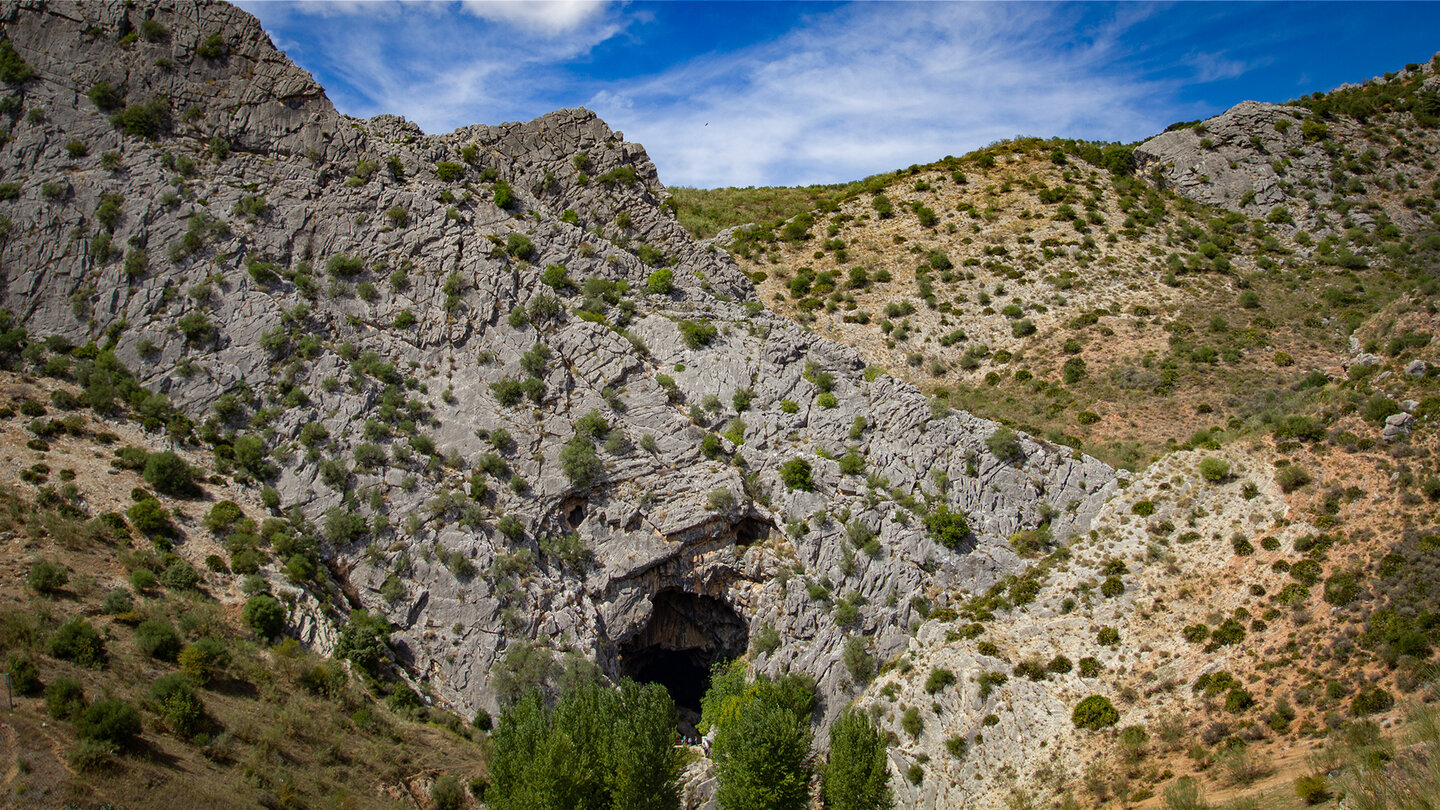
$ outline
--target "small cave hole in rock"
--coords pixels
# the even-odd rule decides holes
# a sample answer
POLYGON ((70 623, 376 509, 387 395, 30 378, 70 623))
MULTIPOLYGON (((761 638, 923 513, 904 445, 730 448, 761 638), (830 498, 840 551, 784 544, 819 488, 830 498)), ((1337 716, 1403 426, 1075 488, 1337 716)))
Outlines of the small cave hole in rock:
POLYGON ((682 732, 691 733, 700 715, 701 699, 708 688, 711 665, 716 661, 741 655, 748 645, 748 630, 744 620, 721 599, 668 588, 652 598, 653 611, 647 623, 635 636, 620 644, 619 663, 621 674, 637 681, 662 684, 677 704, 682 732))
POLYGON ((775 529, 775 524, 768 520, 751 516, 743 519, 736 525, 736 544, 747 547, 768 538, 775 529))
POLYGON ((586 515, 586 501, 578 499, 569 499, 562 504, 561 510, 567 525, 572 529, 578 528, 585 519, 586 515))

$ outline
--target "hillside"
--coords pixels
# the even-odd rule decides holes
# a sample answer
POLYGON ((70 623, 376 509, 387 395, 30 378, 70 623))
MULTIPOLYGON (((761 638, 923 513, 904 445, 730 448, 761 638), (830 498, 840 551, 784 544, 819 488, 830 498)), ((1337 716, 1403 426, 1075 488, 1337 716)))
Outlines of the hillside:
POLYGON ((278 52, 252 17, 223 3, 75 4, 35 1, 0 9, 0 414, 6 555, 0 563, 0 650, 11 678, 35 676, 1 733, 11 803, 424 807, 610 805, 637 793, 671 807, 605 758, 652 770, 687 807, 733 806, 734 729, 766 700, 789 700, 801 803, 819 801, 809 765, 835 762, 827 733, 859 723, 879 736, 882 767, 900 807, 1135 804, 1193 786, 1283 807, 1300 775, 1339 795, 1351 743, 1396 733, 1410 697, 1424 697, 1439 625, 1434 611, 1435 387, 1436 156, 1434 64, 1287 107, 1247 106, 1131 147, 1028 139, 838 187, 669 194, 644 150, 582 108, 433 136, 395 115, 359 120, 338 113, 312 78, 278 52), (659 697, 623 741, 596 732, 641 714, 606 708, 659 697), (697 241, 756 212, 784 218, 697 241), (675 750, 674 733, 712 738, 675 750))
MULTIPOLYGON (((242 547, 245 534, 283 537, 293 530, 289 520, 272 518, 251 489, 214 473, 204 476, 203 493, 179 498, 160 493, 142 475, 147 456, 166 453, 166 444, 131 420, 59 407, 84 393, 75 384, 0 372, 0 446, 4 446, 1 537, 7 550, 0 571, 0 642, 6 650, 15 706, 1 727, 0 793, 8 806, 219 806, 243 795, 269 807, 319 806, 332 801, 355 807, 404 807, 409 796, 427 800, 438 778, 462 785, 483 775, 483 735, 467 721, 424 704, 403 684, 371 691, 343 661, 322 659, 290 639, 271 647, 241 614, 250 596, 273 593, 283 605, 305 600, 305 593, 284 577, 252 572, 228 550, 242 547), (82 723, 84 711, 111 701, 143 708, 146 720, 128 755, 112 753, 108 733, 123 726, 82 723), (57 426, 44 440, 35 439, 34 421, 57 426), (193 688, 176 687, 176 677, 190 678, 193 688)), ((186 459, 205 474, 206 458, 186 453, 186 459)))
MULTIPOLYGON (((1425 560, 1440 483, 1435 474, 1434 292, 1440 263, 1436 120, 1427 113, 1439 80, 1431 63, 1287 106, 1246 103, 1214 119, 1182 126, 1135 147, 1024 139, 835 189, 808 212, 733 228, 719 236, 771 307, 930 392, 935 402, 968 410, 1135 470, 1084 536, 1045 556, 1057 536, 1023 531, 1011 542, 1042 560, 1025 575, 976 599, 925 592, 930 619, 860 700, 892 728, 894 770, 907 775, 908 807, 1035 800, 1059 777, 1065 802, 1184 805, 1175 779, 1196 776, 1199 792, 1244 806, 1303 806, 1291 782, 1342 758, 1343 739, 1368 739, 1356 695, 1374 695, 1387 708, 1428 680, 1431 641, 1402 653, 1412 620, 1428 627, 1431 594, 1406 571, 1425 560), (1115 700, 1117 734, 1101 739, 1073 734, 1068 708, 1095 691, 1115 700), (1038 767, 1026 752, 1049 748, 1038 767)), ((705 191, 691 205, 706 211, 705 191)))

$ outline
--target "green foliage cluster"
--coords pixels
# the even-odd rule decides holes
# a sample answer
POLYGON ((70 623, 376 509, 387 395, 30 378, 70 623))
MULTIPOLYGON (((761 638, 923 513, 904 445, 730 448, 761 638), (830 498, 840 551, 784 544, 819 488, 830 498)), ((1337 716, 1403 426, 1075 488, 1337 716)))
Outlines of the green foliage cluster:
POLYGON ((947 504, 942 502, 934 507, 924 518, 925 528, 933 540, 950 549, 959 549, 970 533, 967 518, 963 511, 957 510, 952 511, 947 504))
POLYGON ((809 805, 812 767, 810 716, 814 708, 813 686, 795 675, 772 679, 762 676, 747 684, 743 660, 728 664, 718 664, 712 672, 711 686, 702 700, 702 728, 715 728, 714 756, 719 784, 717 797, 722 808, 770 808, 774 810, 801 810, 809 805))
POLYGON ((1108 698, 1100 695, 1092 695, 1078 702, 1072 713, 1072 722, 1078 728, 1084 728, 1092 730, 1099 730, 1117 723, 1120 715, 1108 698))
POLYGON ((829 810, 887 810, 894 806, 893 792, 890 788, 886 737, 867 714, 852 710, 844 713, 831 724, 829 754, 821 774, 821 797, 823 806, 829 810))
POLYGON ((538 692, 530 692, 501 714, 492 736, 493 748, 485 803, 496 810, 524 810, 547 807, 630 810, 673 810, 679 806, 679 776, 682 764, 680 751, 673 745, 676 720, 674 704, 662 686, 622 680, 618 691, 593 682, 576 684, 559 695, 551 708, 538 692))

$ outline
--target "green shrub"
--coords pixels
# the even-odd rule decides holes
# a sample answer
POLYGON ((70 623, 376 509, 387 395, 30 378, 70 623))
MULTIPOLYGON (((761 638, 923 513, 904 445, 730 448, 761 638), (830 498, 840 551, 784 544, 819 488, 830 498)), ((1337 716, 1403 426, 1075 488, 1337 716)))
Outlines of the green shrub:
POLYGON ((517 233, 512 233, 507 236, 506 243, 506 252, 513 257, 523 260, 527 260, 534 254, 534 248, 533 244, 529 238, 523 234, 517 233))
POLYGON ((1101 586, 1101 591, 1102 595, 1108 598, 1112 598, 1118 596, 1124 592, 1125 588, 1122 580, 1119 576, 1111 575, 1104 580, 1101 586))
POLYGON ((212 343, 218 335, 218 331, 208 317, 203 312, 192 312, 183 316, 177 321, 177 325, 185 337, 188 345, 197 347, 212 343))
POLYGON ((279 635, 283 631, 286 615, 285 609, 274 597, 267 593, 262 593, 249 598, 242 609, 241 618, 245 625, 259 638, 269 640, 279 635))
POLYGON ((75 616, 63 623, 56 632, 50 643, 50 652, 56 658, 71 661, 81 666, 96 668, 103 666, 106 660, 106 652, 104 642, 91 624, 81 617, 75 616))
POLYGON ((11 42, 7 39, 2 39, 0 43, 0 81, 14 85, 20 84, 33 77, 35 70, 15 51, 11 42))
POLYGON ((923 731, 924 727, 924 720, 918 708, 911 706, 906 709, 902 716, 902 727, 907 734, 913 739, 917 739, 923 731))
POLYGON ((86 95, 100 111, 109 113, 119 108, 123 103, 123 95, 117 87, 106 81, 100 81, 93 85, 86 95))
POLYGON ((160 581, 168 589, 174 591, 186 591, 195 589, 199 582, 200 576, 197 570, 185 559, 177 557, 171 561, 160 575, 160 581))
POLYGON ((1023 458, 1023 451, 1018 436, 1008 428, 1002 426, 998 428, 987 437, 986 445, 990 452, 1003 461, 1008 462, 1018 461, 1023 458))
POLYGON ((146 462, 143 474, 144 480, 160 493, 175 496, 186 496, 191 494, 194 488, 194 472, 185 461, 173 452, 163 451, 151 454, 146 462))
POLYGON ((142 22, 139 28, 139 33, 141 38, 148 42, 160 42, 168 38, 170 33, 167 27, 157 20, 149 19, 142 22))
POLYGON ((1078 703, 1072 713, 1072 722, 1078 728, 1084 728, 1092 730, 1099 730, 1116 724, 1119 719, 1119 714, 1107 697, 1096 695, 1091 695, 1078 703))
POLYGON ((224 534, 238 521, 244 517, 243 511, 234 501, 226 499, 216 503, 209 511, 204 521, 205 527, 218 534, 224 534))
POLYGON ((9 655, 6 664, 6 671, 9 676, 11 688, 17 693, 23 695, 29 695, 40 691, 42 685, 35 662, 29 655, 17 652, 9 655))
POLYGON ((174 530, 170 521, 168 511, 161 506, 159 501, 153 498, 147 497, 135 503, 127 510, 126 515, 134 529, 149 537, 168 535, 174 530))
POLYGON ((107 615, 117 615, 130 612, 134 607, 134 601, 129 591, 122 587, 111 591, 106 594, 102 603, 102 612, 107 615))
POLYGON ((952 511, 947 504, 942 502, 934 507, 924 518, 924 525, 932 540, 950 549, 958 549, 970 533, 967 517, 963 511, 957 510, 952 511))
POLYGON ((436 779, 430 790, 430 798, 435 810, 459 810, 465 805, 465 795, 460 783, 455 777, 446 775, 436 779))
POLYGON ((1202 797, 1198 780, 1193 777, 1188 776, 1177 779, 1165 788, 1163 795, 1163 806, 1165 810, 1209 810, 1210 806, 1202 797))
POLYGON ((864 808, 889 808, 893 806, 893 796, 890 788, 886 736, 868 715, 857 711, 846 711, 831 725, 829 755, 821 772, 822 806, 836 810, 860 810, 864 808))
POLYGON ((199 639, 193 643, 185 646, 179 653, 177 660, 179 671, 199 684, 207 684, 225 670, 230 665, 230 653, 224 642, 208 636, 199 639))
POLYGON ((1387 711, 1393 707, 1395 702, 1393 696, 1378 684, 1360 690, 1351 701, 1351 710, 1354 715, 1362 717, 1387 711))
POLYGON ((943 668, 935 668, 930 672, 925 684, 925 691, 930 694, 934 694, 951 685, 955 682, 956 677, 951 670, 943 668))
POLYGON ((140 567, 131 572, 129 579, 131 586, 138 592, 143 592, 152 589, 158 584, 158 580, 153 572, 149 568, 140 567))
POLYGON ((1228 461, 1215 457, 1207 457, 1199 463, 1199 471, 1202 477, 1207 481, 1214 483, 1222 482, 1230 477, 1231 469, 1228 461))
POLYGON ((1152 501, 1146 500, 1142 500, 1132 504, 1131 512, 1136 515, 1142 517, 1148 517, 1153 515, 1155 511, 1155 505, 1152 501))
POLYGON ((361 258, 344 254, 339 254, 329 258, 326 263, 327 272, 337 278, 351 279, 360 275, 364 270, 364 262, 361 258))
POLYGON ((182 645, 180 636, 168 620, 161 618, 144 620, 136 627, 136 640, 137 648, 143 655, 165 661, 174 662, 179 653, 182 645))
POLYGON ((216 32, 210 35, 196 47, 195 54, 205 59, 215 60, 224 58, 228 53, 228 46, 222 33, 216 32))
POLYGON ((47 561, 42 560, 31 566, 27 578, 27 582, 30 588, 38 594, 47 595, 55 593, 68 583, 68 572, 63 566, 47 561))
POLYGON ((562 448, 559 457, 563 472, 575 487, 589 487, 604 473, 604 465, 599 458, 593 441, 586 436, 578 433, 562 448))
POLYGON ((1324 591, 1324 598, 1326 602, 1338 606, 1345 606, 1355 601, 1360 596, 1360 587, 1357 575, 1349 572, 1341 572, 1333 575, 1326 580, 1324 591))
POLYGON ((129 702, 119 699, 110 699, 96 702, 81 712, 75 723, 76 734, 82 739, 98 741, 122 748, 129 747, 141 731, 141 715, 129 702))
POLYGON ((44 700, 48 713, 54 719, 64 721, 72 721, 84 711, 87 705, 81 684, 78 680, 70 677, 59 677, 44 689, 44 700))
POLYGON ((501 180, 497 180, 493 187, 493 202, 499 208, 506 210, 513 208, 516 203, 516 199, 514 191, 508 182, 501 180))
POLYGON ((1097 642, 1102 645, 1107 646, 1114 646, 1120 644, 1120 635, 1117 629, 1113 627, 1101 627, 1097 633, 1097 642))
POLYGON ((142 104, 132 104, 113 114, 110 118, 111 124, 128 136, 154 140, 170 128, 170 110, 168 100, 161 96, 156 96, 142 104))
POLYGON ((782 465, 780 472, 780 477, 785 486, 792 490, 813 491, 812 468, 809 462, 800 458, 794 458, 782 465))
POLYGON ((1308 471, 1296 464, 1290 464, 1276 470, 1276 481, 1285 493, 1289 493, 1310 483, 1312 479, 1308 471))
POLYGON ((1317 775, 1302 776, 1295 779, 1293 784, 1297 796, 1303 800, 1307 805, 1314 805, 1324 803, 1333 796, 1328 786, 1328 780, 1324 774, 1315 774, 1317 775))
POLYGON ((1227 693, 1225 703, 1226 711, 1233 714, 1239 714, 1253 707, 1255 703, 1255 699, 1251 693, 1240 687, 1232 687, 1227 693))
POLYGON ((669 268, 659 268, 651 273, 647 280, 647 289, 650 294, 665 295, 673 291, 673 271, 669 268))
POLYGON ((677 323, 684 342, 690 349, 699 349, 709 345, 718 334, 717 328, 708 321, 698 321, 682 320, 677 323))
POLYGON ((1211 642, 1215 647, 1235 645, 1244 639, 1246 632, 1244 626, 1234 618, 1225 620, 1211 632, 1211 642))
POLYGON ((163 676, 154 682, 149 691, 149 697, 155 707, 156 712, 174 734, 185 738, 193 737, 205 723, 205 712, 203 704, 186 675, 177 672, 163 676))

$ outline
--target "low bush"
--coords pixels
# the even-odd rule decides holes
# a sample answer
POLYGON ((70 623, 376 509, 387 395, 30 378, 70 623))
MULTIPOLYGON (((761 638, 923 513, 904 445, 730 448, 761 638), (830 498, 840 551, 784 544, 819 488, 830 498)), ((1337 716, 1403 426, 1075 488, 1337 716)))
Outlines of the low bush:
POLYGON ((283 631, 286 613, 284 607, 268 592, 250 597, 242 609, 242 621, 259 638, 269 640, 279 635, 283 631))
POLYGON ((156 712, 173 733, 184 738, 190 738, 200 731, 206 720, 204 706, 187 676, 177 672, 163 676, 154 682, 149 691, 149 698, 153 702, 156 712))
POLYGON ((782 465, 780 472, 781 479, 787 488, 794 490, 813 491, 812 468, 809 462, 800 458, 794 458, 782 465))
POLYGON ((27 578, 27 582, 30 588, 38 594, 47 595, 55 593, 68 583, 68 573, 64 567, 51 562, 42 560, 31 566, 27 578))
POLYGON ((1107 697, 1099 695, 1093 695, 1084 699, 1077 704, 1072 713, 1072 722, 1078 728, 1084 728, 1092 730, 1099 730, 1116 724, 1119 719, 1119 714, 1107 697))
POLYGON ((61 677, 52 682, 44 691, 44 699, 47 711, 54 720, 71 721, 80 716, 87 706, 81 683, 76 679, 69 677, 61 677))
POLYGON ((29 655, 19 652, 10 654, 7 660, 5 670, 9 677, 9 686, 17 693, 23 695, 30 695, 39 692, 43 685, 39 677, 38 670, 34 661, 29 655))
POLYGON ((1199 472, 1206 481, 1217 483, 1227 480, 1231 474, 1230 464, 1225 460, 1215 457, 1207 457, 1199 463, 1199 472))
POLYGON ((140 712, 126 700, 110 699, 97 702, 85 709, 75 721, 75 728, 78 738, 102 742, 121 748, 129 747, 139 735, 142 727, 140 712))
POLYGON ((71 661, 81 666, 96 668, 103 666, 106 661, 106 649, 103 641, 92 625, 83 618, 76 616, 66 621, 60 626, 51 640, 50 649, 51 654, 59 659, 71 661))
POLYGON ((161 618, 144 620, 136 627, 136 641, 138 650, 144 655, 164 661, 173 662, 179 654, 182 644, 180 636, 168 620, 161 618))

